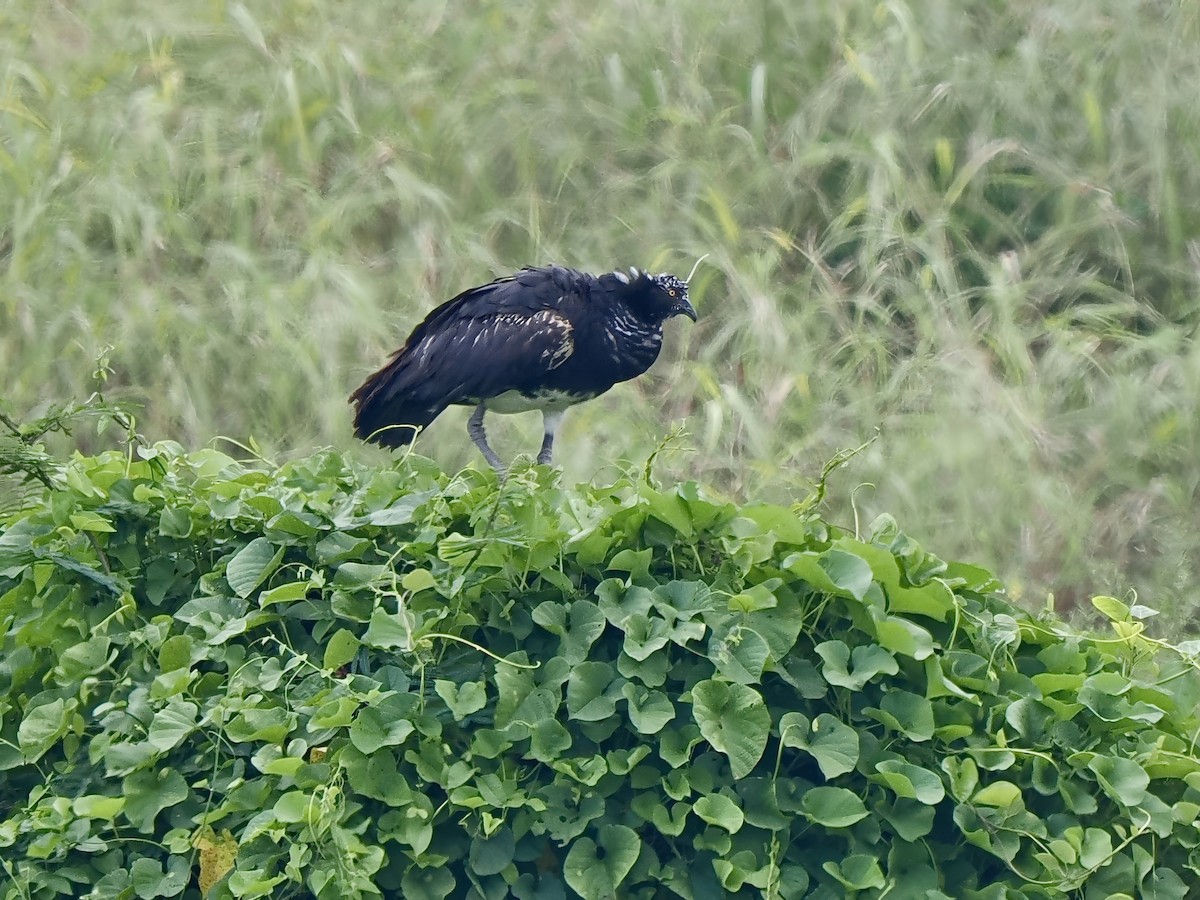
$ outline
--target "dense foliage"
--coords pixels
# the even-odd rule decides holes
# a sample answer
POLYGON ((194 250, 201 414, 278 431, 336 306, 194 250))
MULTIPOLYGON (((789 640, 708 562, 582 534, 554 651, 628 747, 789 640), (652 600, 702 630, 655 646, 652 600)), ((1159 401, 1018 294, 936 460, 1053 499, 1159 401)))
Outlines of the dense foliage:
POLYGON ((1114 633, 1096 638, 1013 608, 989 572, 931 556, 883 516, 860 538, 802 508, 730 505, 693 483, 658 488, 646 472, 604 486, 562 487, 548 468, 519 469, 500 485, 491 473, 467 470, 451 477, 417 455, 373 471, 328 450, 277 468, 165 445, 73 459, 55 485, 1 522, 0 558, 0 898, 311 897, 501 898, 806 897, 1196 897, 1200 844, 1200 680, 1193 647, 1169 648, 1140 633, 1145 610, 1098 597, 1114 633))
MULTIPOLYGON (((876 488, 857 495, 867 520, 889 511, 944 552, 1004 571, 1011 596, 1040 607, 1052 591, 1060 608, 1133 588, 1179 624, 1200 625, 1200 559, 1194 530, 1200 499, 1200 161, 1200 4, 1175 0, 757 0, 409 1, 396 5, 333 0, 29 2, 0 3, 0 386, 18 419, 40 415, 45 396, 85 397, 96 351, 113 344, 112 397, 138 400, 143 430, 196 447, 221 433, 287 453, 351 441, 346 397, 437 301, 519 265, 557 261, 596 271, 623 264, 684 273, 706 252, 691 289, 701 322, 672 332, 655 372, 570 414, 560 444, 570 480, 588 480, 611 459, 645 457, 668 422, 685 421, 695 453, 661 463, 679 480, 696 478, 739 497, 804 496, 823 459, 882 430, 856 471, 876 488)), ((435 424, 418 449, 453 470, 475 458, 453 414, 435 424)), ((500 455, 541 438, 535 415, 496 421, 500 455)), ((834 512, 849 520, 849 491, 836 491, 834 512)))

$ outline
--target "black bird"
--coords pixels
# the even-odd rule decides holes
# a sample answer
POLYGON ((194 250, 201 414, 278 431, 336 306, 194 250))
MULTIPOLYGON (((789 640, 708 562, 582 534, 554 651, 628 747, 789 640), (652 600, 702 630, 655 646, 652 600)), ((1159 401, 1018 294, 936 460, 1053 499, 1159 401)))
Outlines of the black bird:
POLYGON ((696 321, 685 282, 670 274, 651 275, 634 268, 596 276, 560 266, 529 268, 466 291, 433 310, 385 365, 350 396, 356 407, 354 426, 356 436, 391 448, 410 444, 418 432, 451 405, 475 406, 467 426, 470 437, 494 469, 504 471, 500 459, 487 443, 483 422, 485 412, 513 413, 536 409, 543 413, 544 438, 537 462, 549 464, 556 431, 568 407, 607 392, 613 385, 645 373, 660 353, 665 319, 682 314, 696 321))

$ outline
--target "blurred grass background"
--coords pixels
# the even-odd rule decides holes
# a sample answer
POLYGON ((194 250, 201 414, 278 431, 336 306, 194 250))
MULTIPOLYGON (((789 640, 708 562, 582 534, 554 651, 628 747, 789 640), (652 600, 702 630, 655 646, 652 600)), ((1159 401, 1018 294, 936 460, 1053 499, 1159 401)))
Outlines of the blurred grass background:
MULTIPOLYGON (((661 476, 701 478, 737 496, 783 501, 806 496, 825 459, 880 432, 869 449, 835 477, 828 511, 843 523, 889 510, 933 551, 990 565, 1027 604, 1069 607, 1096 593, 1136 593, 1173 627, 1200 623, 1200 82, 1200 5, 1122 0, 863 0, 443 2, 55 2, 0 3, 0 393, 15 416, 41 411, 48 399, 86 396, 96 354, 112 344, 110 393, 140 402, 139 430, 198 446, 223 433, 285 455, 325 443, 352 446, 346 397, 434 303, 519 265, 556 261, 595 271, 631 265, 686 274, 699 254, 710 253, 692 285, 701 323, 672 324, 663 359, 651 374, 571 413, 559 444, 569 479, 588 479, 623 457, 641 460, 676 422, 687 428, 686 447, 659 462, 661 476)), ((434 425, 418 446, 447 465, 480 464, 456 410, 434 425)), ((495 420, 501 455, 537 449, 538 416, 495 420)))

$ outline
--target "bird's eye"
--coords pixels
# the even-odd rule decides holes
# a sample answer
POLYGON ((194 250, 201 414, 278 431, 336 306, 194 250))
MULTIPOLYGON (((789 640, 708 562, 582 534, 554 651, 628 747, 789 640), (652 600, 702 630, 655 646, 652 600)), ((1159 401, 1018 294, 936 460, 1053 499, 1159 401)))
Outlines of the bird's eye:
POLYGON ((677 293, 675 289, 674 288, 670 288, 667 292, 669 296, 673 298, 675 297, 677 293))

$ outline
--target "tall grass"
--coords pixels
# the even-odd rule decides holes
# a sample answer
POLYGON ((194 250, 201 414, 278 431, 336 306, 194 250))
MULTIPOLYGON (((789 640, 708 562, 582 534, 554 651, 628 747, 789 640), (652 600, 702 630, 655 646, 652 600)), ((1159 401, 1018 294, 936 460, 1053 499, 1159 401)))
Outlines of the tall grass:
MULTIPOLYGON (((1030 603, 1133 590, 1183 623, 1200 603, 1200 310, 1200 144, 1194 102, 1200 94, 1200 12, 1195 4, 1125 0, 815 2, 524 3, 130 2, 99 4, 10 3, 0 7, 0 390, 16 412, 37 411, 47 397, 82 396, 98 350, 113 345, 110 391, 142 402, 141 430, 196 445, 218 434, 255 439, 273 453, 350 441, 347 393, 436 301, 515 266, 553 260, 598 270, 622 264, 686 272, 697 255, 710 253, 693 286, 701 323, 671 328, 665 360, 648 376, 572 413, 561 441, 569 477, 588 478, 621 457, 642 458, 676 421, 687 427, 689 452, 670 453, 659 472, 693 474, 741 495, 801 496, 832 452, 880 436, 833 488, 834 514, 846 520, 888 509, 941 552, 975 558, 1002 572, 1030 603)), ((459 415, 449 414, 422 438, 421 449, 453 467, 475 460, 459 415)), ((497 432, 506 453, 535 447, 537 422, 519 418, 497 432)))

